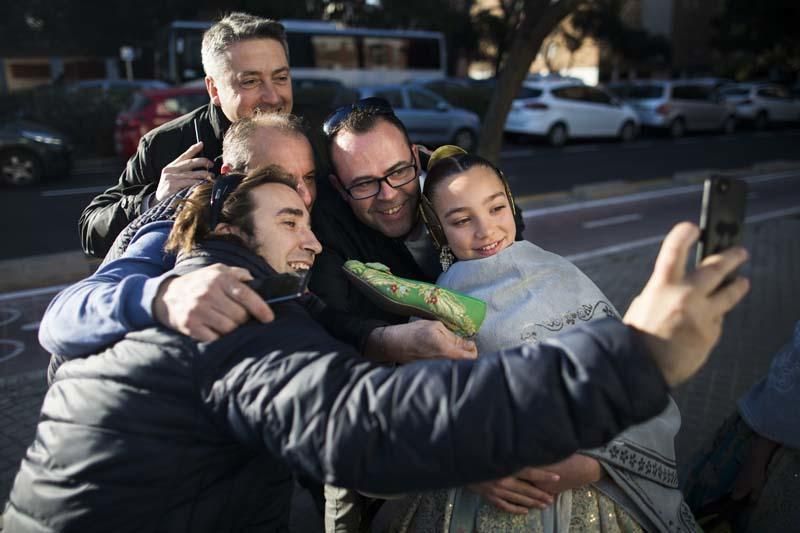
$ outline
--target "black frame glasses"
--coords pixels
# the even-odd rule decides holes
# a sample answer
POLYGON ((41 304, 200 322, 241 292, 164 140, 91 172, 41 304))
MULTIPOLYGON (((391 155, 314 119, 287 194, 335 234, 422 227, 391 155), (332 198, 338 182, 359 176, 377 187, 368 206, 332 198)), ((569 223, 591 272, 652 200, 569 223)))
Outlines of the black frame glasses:
POLYGON ((323 133, 328 137, 334 134, 343 121, 355 110, 369 110, 378 115, 395 116, 392 105, 384 98, 374 96, 361 99, 354 103, 339 107, 330 114, 323 123, 323 133))
POLYGON ((419 174, 417 165, 417 161, 412 148, 409 147, 411 162, 393 170, 382 176, 363 181, 346 188, 337 174, 336 178, 342 187, 353 200, 363 200, 379 195, 381 188, 381 182, 384 182, 392 188, 397 189, 410 183, 416 179, 419 174), (395 174, 409 169, 413 169, 413 173, 411 177, 401 183, 394 184, 390 181, 390 177, 395 174), (368 184, 370 185, 375 184, 375 191, 369 194, 359 195, 354 194, 352 189, 363 186, 368 184))
POLYGON ((213 231, 218 224, 224 203, 227 198, 241 183, 245 176, 244 174, 232 173, 218 176, 214 181, 210 198, 209 209, 209 231, 213 231))

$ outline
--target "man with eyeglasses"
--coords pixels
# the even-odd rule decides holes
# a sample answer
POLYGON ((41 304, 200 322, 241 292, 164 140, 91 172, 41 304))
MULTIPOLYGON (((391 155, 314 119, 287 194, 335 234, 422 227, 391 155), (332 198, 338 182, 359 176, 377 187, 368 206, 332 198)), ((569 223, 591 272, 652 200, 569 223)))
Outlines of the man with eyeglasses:
MULTIPOLYGON (((328 144, 333 171, 327 184, 319 182, 319 201, 312 216, 314 230, 324 247, 314 266, 311 287, 327 303, 336 308, 387 321, 394 324, 405 322, 407 318, 382 309, 353 287, 342 273, 342 265, 349 259, 382 263, 388 266, 394 275, 433 283, 441 272, 438 255, 418 213, 418 205, 420 196, 421 148, 411 144, 406 129, 383 98, 371 97, 337 109, 322 125, 328 144)), ((473 350, 472 346, 443 328, 439 334, 451 344, 473 350)), ((521 217, 517 223, 522 228, 521 217)))

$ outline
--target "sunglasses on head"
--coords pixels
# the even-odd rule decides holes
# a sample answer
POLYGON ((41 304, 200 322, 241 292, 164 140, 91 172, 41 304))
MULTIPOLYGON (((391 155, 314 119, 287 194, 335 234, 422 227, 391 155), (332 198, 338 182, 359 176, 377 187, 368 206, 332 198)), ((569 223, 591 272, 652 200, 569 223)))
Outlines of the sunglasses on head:
POLYGON ((218 224, 224 203, 227 198, 241 183, 245 176, 242 174, 232 173, 218 176, 214 181, 211 194, 209 208, 209 231, 213 231, 218 224))
POLYGON ((390 103, 385 99, 381 97, 368 97, 359 100, 355 103, 342 106, 333 111, 323 123, 323 131, 325 135, 329 137, 336 132, 341 123, 354 111, 359 110, 368 110, 376 115, 389 115, 394 116, 394 112, 390 103))

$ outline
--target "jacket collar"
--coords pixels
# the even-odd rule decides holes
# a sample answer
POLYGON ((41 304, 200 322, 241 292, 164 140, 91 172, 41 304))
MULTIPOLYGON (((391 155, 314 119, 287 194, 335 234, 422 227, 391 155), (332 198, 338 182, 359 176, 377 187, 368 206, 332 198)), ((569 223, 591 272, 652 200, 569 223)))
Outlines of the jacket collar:
POLYGON ((238 243, 219 239, 211 239, 199 243, 189 254, 179 253, 173 273, 180 275, 217 263, 244 268, 248 270, 255 279, 276 275, 275 271, 265 262, 263 258, 248 250, 238 243))
POLYGON ((225 133, 232 123, 225 115, 220 107, 213 104, 214 103, 209 103, 209 121, 212 127, 215 137, 221 142, 225 133))

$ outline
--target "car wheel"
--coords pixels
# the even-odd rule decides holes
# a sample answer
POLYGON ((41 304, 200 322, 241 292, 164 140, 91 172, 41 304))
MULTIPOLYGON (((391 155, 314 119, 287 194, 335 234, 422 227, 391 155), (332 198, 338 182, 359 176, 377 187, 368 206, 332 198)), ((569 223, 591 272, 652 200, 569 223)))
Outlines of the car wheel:
POLYGON ((626 121, 621 128, 619 134, 619 138, 621 142, 629 142, 635 139, 637 135, 637 130, 635 124, 631 121, 626 121))
POLYGON ((39 182, 42 177, 42 165, 38 157, 33 153, 26 150, 16 149, 3 152, 0 156, 0 179, 3 183, 15 186, 22 186, 31 185, 39 182))
POLYGON ((754 120, 754 126, 756 130, 763 130, 767 128, 769 124, 769 117, 765 111, 760 111, 756 116, 754 120))
POLYGON ((566 126, 562 123, 555 123, 550 129, 547 134, 547 140, 550 145, 555 147, 559 147, 563 146, 566 142, 568 137, 567 130, 566 126))
POLYGON ((729 116, 724 120, 722 127, 722 133, 728 135, 734 133, 736 128, 736 120, 734 116, 729 116))
POLYGON ((672 121, 669 127, 669 131, 670 137, 675 138, 679 138, 683 136, 686 131, 685 124, 682 118, 677 118, 672 121))
POLYGON ((477 135, 471 130, 463 128, 458 130, 453 137, 452 143, 455 145, 460 147, 469 152, 473 151, 475 149, 477 142, 477 135))

